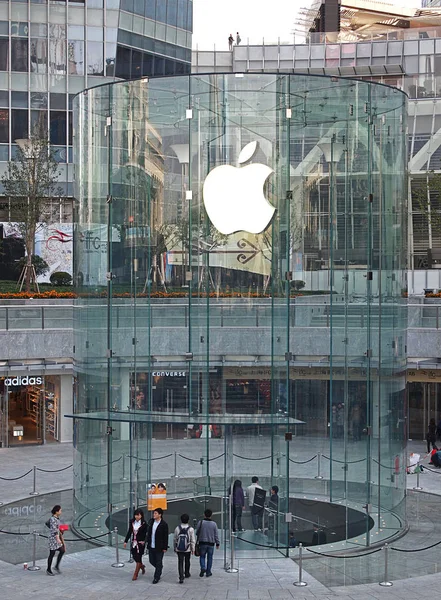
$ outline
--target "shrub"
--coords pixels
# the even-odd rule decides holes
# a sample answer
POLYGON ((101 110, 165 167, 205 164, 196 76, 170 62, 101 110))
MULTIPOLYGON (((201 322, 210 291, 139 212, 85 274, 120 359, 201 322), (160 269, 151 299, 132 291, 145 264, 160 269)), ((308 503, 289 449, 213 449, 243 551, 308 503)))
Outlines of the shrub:
POLYGON ((65 272, 53 272, 50 277, 50 281, 53 285, 58 286, 62 286, 71 285, 72 283, 72 277, 69 273, 65 272))
MULTIPOLYGON (((49 270, 49 266, 44 259, 37 255, 32 255, 32 265, 34 266, 36 275, 37 277, 45 275, 49 270)), ((19 273, 20 274, 24 267, 27 263, 27 257, 23 257, 18 261, 19 273)))
POLYGON ((304 288, 306 284, 304 281, 300 280, 295 280, 293 281, 292 282, 292 287, 296 290, 300 290, 304 288))

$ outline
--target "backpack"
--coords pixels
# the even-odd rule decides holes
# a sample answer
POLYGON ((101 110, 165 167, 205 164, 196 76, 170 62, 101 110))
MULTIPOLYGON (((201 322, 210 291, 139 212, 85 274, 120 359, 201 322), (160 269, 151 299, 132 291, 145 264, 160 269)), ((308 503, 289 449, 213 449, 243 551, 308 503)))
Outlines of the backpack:
POLYGON ((190 546, 190 542, 189 531, 190 527, 185 528, 185 529, 181 526, 179 526, 179 531, 176 549, 177 552, 186 552, 189 550, 190 546))

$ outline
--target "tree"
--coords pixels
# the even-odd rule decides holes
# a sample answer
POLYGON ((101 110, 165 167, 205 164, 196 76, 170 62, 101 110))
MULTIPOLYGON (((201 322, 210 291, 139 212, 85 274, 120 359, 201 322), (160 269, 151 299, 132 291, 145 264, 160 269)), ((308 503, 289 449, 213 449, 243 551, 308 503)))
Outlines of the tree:
POLYGON ((48 215, 48 202, 51 197, 62 196, 62 190, 58 185, 59 169, 48 139, 35 130, 28 140, 17 140, 18 146, 15 158, 8 163, 7 170, 1 179, 5 193, 13 203, 12 210, 13 218, 17 223, 17 228, 24 240, 26 252, 26 263, 23 274, 27 292, 31 291, 31 284, 36 277, 32 265, 32 259, 35 249, 35 237, 37 226, 46 222, 48 215))

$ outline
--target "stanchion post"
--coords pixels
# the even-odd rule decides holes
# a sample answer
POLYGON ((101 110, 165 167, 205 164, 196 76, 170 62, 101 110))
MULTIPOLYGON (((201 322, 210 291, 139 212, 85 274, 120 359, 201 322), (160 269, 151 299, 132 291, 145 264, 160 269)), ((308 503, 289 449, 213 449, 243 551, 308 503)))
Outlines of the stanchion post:
POLYGON ((302 576, 303 578, 303 546, 301 542, 299 545, 299 557, 298 561, 299 571, 298 581, 294 582, 294 584, 292 585, 299 587, 303 587, 307 586, 307 582, 303 581, 302 576))
POLYGON ((37 468, 35 465, 33 468, 33 491, 29 493, 32 497, 33 496, 39 495, 39 492, 37 492, 36 487, 37 472, 37 468))
POLYGON ((28 567, 28 571, 38 571, 42 569, 40 567, 36 565, 36 550, 38 533, 34 530, 32 534, 33 536, 33 550, 32 565, 28 567))
POLYGON ((385 556, 384 557, 385 570, 384 571, 384 581, 380 582, 379 583, 380 586, 387 587, 392 587, 393 583, 389 581, 388 570, 388 556, 389 548, 387 543, 386 542, 383 548, 385 556))
POLYGON ((319 453, 318 451, 317 456, 318 461, 317 466, 317 474, 314 478, 320 480, 324 478, 323 477, 321 474, 321 459, 322 455, 320 451, 319 453))
POLYGON ((421 467, 419 463, 418 462, 417 471, 416 473, 417 477, 416 486, 412 488, 415 490, 420 491, 423 489, 420 485, 420 473, 421 467))
POLYGON ((173 477, 175 478, 179 478, 179 475, 177 473, 177 453, 175 450, 174 455, 174 472, 173 477))
POLYGON ((119 555, 118 533, 118 529, 116 526, 113 531, 114 531, 115 537, 115 538, 116 561, 111 566, 115 568, 119 568, 124 567, 124 563, 120 562, 119 555))
POLYGON ((122 455, 122 476, 120 480, 122 481, 126 481, 129 479, 126 477, 125 468, 125 460, 126 456, 124 452, 122 455))
POLYGON ((230 542, 230 564, 226 571, 226 572, 231 573, 238 573, 239 569, 234 567, 235 550, 234 543, 235 537, 233 531, 233 522, 232 517, 233 517, 232 513, 233 507, 233 485, 231 485, 231 490, 229 496, 229 520, 230 542))

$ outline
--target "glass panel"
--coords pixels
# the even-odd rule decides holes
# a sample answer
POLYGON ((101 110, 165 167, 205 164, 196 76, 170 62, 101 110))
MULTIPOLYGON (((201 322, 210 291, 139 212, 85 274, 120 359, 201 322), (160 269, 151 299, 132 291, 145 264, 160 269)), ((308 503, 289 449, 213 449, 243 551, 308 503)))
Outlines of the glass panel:
POLYGON ((12 140, 22 139, 28 137, 28 112, 25 110, 16 110, 11 110, 11 136, 12 140))
POLYGON ((68 41, 68 70, 69 74, 76 75, 84 75, 84 41, 68 41))
POLYGON ((26 72, 28 69, 28 39, 11 39, 11 71, 26 72))
POLYGON ((0 109, 0 142, 3 143, 8 143, 9 141, 9 110, 0 109))
POLYGON ((66 111, 54 111, 50 110, 50 140, 51 144, 58 145, 62 144, 65 145, 67 141, 66 137, 67 115, 66 111))
MULTIPOLYGON (((341 510, 339 549, 364 546, 401 533, 406 522, 404 504, 406 474, 404 393, 406 306, 401 296, 406 273, 406 97, 398 91, 366 82, 299 75, 246 74, 241 77, 221 74, 136 80, 91 89, 75 98, 76 153, 81 177, 75 181, 77 205, 74 276, 79 297, 75 312, 75 347, 79 364, 75 451, 75 524, 91 532, 104 524, 125 523, 133 507, 143 503, 152 483, 166 482, 170 514, 184 498, 195 498, 193 518, 199 518, 202 506, 215 506, 227 565, 233 545, 240 558, 285 556, 294 540, 316 545, 334 542, 337 529, 328 525, 328 513, 341 510), (248 489, 255 475, 263 491, 243 496, 230 496, 237 479, 248 489)), ((138 69, 165 72, 165 61, 119 47, 117 64, 119 76, 128 77, 138 69)), ((340 60, 330 47, 328 60, 340 60)))
POLYGON ((30 66, 32 72, 37 73, 46 74, 48 66, 48 44, 47 39, 31 38, 30 43, 30 66))
POLYGON ((96 42, 88 42, 87 47, 87 73, 90 75, 104 75, 103 54, 103 44, 96 42))

